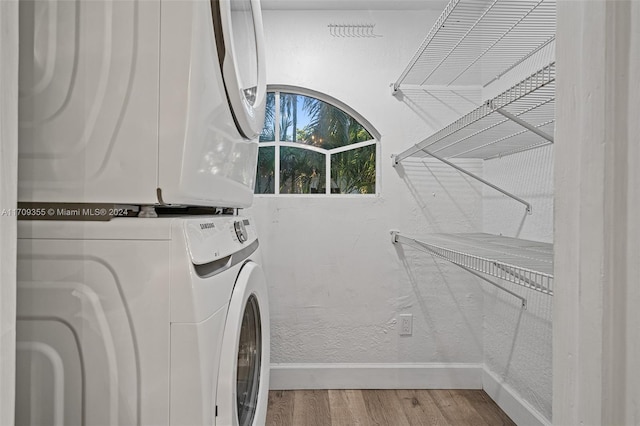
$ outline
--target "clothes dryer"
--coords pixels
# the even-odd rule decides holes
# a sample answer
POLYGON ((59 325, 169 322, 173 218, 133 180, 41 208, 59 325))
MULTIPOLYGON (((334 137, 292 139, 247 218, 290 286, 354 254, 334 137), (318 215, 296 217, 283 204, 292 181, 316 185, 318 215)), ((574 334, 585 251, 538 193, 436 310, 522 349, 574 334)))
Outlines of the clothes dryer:
POLYGON ((263 127, 266 90, 262 20, 259 0, 39 0, 20 2, 19 202, 50 202, 247 207, 252 201, 257 155, 257 138, 263 127))
POLYGON ((269 317, 267 292, 260 262, 259 244, 251 218, 236 216, 199 217, 193 218, 117 218, 109 222, 23 221, 19 223, 18 258, 17 359, 16 425, 80 425, 263 425, 265 421, 269 380, 269 317))

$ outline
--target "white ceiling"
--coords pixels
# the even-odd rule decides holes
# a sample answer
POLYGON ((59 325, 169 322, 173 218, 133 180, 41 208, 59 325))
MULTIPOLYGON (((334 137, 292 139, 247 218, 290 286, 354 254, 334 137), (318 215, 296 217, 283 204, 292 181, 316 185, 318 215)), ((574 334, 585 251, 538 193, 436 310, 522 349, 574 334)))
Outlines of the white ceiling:
POLYGON ((442 11, 448 2, 447 0, 261 0, 262 9, 269 10, 438 10, 442 11))

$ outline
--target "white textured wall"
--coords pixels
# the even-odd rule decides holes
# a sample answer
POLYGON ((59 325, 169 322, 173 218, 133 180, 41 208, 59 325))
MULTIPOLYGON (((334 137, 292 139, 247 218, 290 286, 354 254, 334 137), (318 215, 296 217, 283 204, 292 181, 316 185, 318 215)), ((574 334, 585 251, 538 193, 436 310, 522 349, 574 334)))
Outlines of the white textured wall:
MULTIPOLYGON (((15 209, 17 197, 17 108, 18 64, 18 1, 1 1, 0 6, 0 174, 0 209, 15 209)), ((16 217, 11 215, 1 215, 0 220, 0 425, 12 425, 14 421, 15 342, 16 288, 16 217)))
MULTIPOLYGON (((419 11, 399 12, 384 11, 376 12, 341 11, 340 15, 319 11, 266 11, 264 15, 268 55, 268 83, 297 85, 323 92, 348 104, 370 121, 382 135, 380 161, 380 196, 356 198, 293 197, 256 197, 248 213, 255 217, 261 237, 265 271, 269 282, 272 326, 272 362, 277 363, 398 363, 458 362, 480 363, 482 359, 482 289, 467 273, 446 262, 435 262, 426 254, 390 244, 389 229, 398 229, 410 235, 432 232, 478 231, 481 226, 482 189, 474 182, 438 162, 406 161, 400 169, 392 169, 389 157, 427 136, 434 126, 444 125, 457 113, 446 107, 423 112, 430 117, 426 121, 413 112, 414 104, 391 96, 389 86, 399 75, 439 13, 419 11), (330 35, 326 24, 374 22, 379 38, 335 38, 330 35), (414 332, 412 337, 399 337, 396 320, 399 313, 413 313, 414 332)), ((482 163, 474 160, 466 162, 471 171, 482 172, 482 163)))
POLYGON ((639 218, 640 202, 640 76, 640 2, 634 1, 565 1, 558 4, 558 74, 555 185, 555 262, 557 286, 554 301, 554 395, 553 399, 554 423, 561 425, 635 425, 640 424, 640 317, 640 222, 639 218))
MULTIPOLYGON (((522 311, 518 300, 501 291, 493 289, 487 293, 484 302, 484 366, 515 391, 527 403, 550 422, 552 415, 552 313, 553 297, 536 292, 511 283, 497 280, 497 282, 527 299, 527 309, 522 311)), ((484 162, 484 177, 491 182, 519 196, 532 204, 532 215, 527 215, 523 205, 489 188, 484 188, 483 229, 487 233, 553 243, 553 145, 530 151, 484 162)))

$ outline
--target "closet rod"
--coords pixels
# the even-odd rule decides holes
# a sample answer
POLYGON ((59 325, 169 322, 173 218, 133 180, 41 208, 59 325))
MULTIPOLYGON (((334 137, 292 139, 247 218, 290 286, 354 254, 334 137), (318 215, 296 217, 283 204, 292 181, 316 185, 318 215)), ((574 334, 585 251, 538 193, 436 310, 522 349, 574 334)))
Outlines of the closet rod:
MULTIPOLYGON (((391 231, 392 241, 395 244, 400 243, 428 253, 437 257, 441 257, 428 247, 420 243, 419 241, 400 235, 398 231, 391 231)), ((525 310, 527 307, 527 300, 523 297, 512 291, 492 281, 475 271, 460 264, 454 263, 457 266, 471 274, 500 289, 519 299, 521 301, 521 305, 525 310)))
MULTIPOLYGON (((447 160, 431 152, 424 148, 419 149, 424 152, 428 155, 473 178, 503 194, 525 205, 527 214, 532 214, 532 208, 530 203, 519 197, 493 184, 482 178, 447 160)), ((394 168, 399 162, 396 155, 392 155, 392 164, 394 168)))

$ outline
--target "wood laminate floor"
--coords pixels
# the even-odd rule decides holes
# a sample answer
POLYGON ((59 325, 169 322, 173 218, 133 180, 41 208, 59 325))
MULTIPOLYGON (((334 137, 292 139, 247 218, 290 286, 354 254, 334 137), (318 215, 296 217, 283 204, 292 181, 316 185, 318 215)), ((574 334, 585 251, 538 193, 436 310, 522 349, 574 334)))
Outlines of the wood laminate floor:
POLYGON ((295 391, 270 391, 266 426, 273 426, 420 426, 424 425, 481 426, 516 425, 483 390, 297 390, 295 391))

